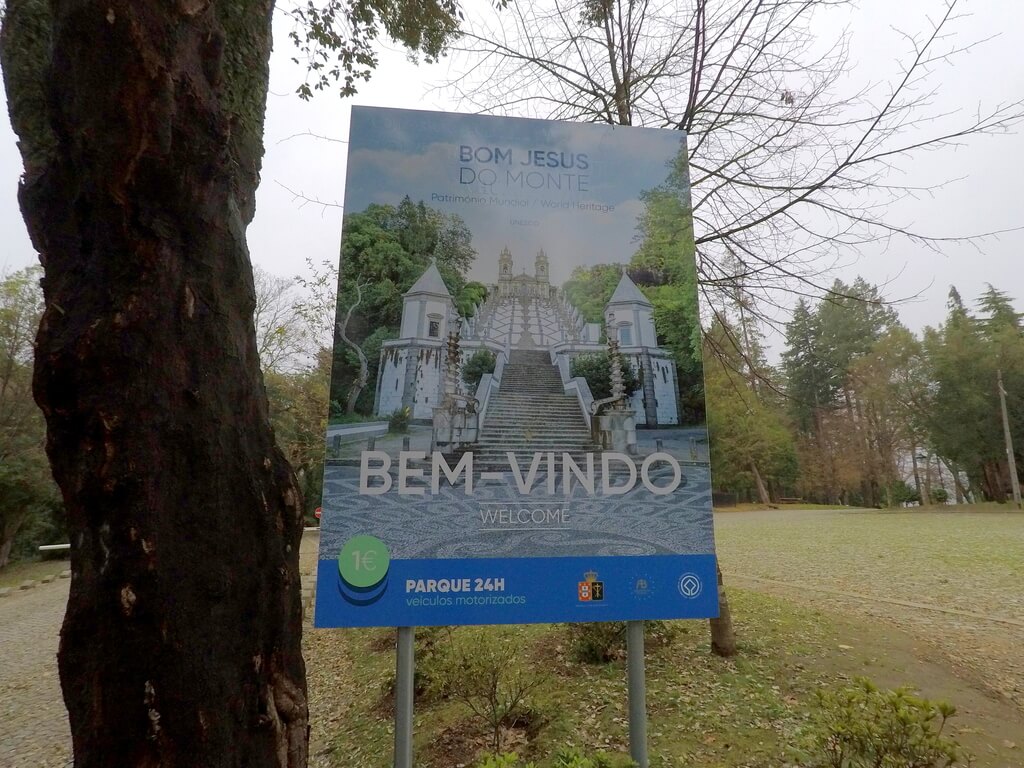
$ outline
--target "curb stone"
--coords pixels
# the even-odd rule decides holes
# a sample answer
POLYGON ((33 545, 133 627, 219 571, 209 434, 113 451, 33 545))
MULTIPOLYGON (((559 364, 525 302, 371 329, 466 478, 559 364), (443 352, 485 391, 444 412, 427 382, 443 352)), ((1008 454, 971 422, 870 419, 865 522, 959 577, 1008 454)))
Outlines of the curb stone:
MULTIPOLYGON (((52 574, 45 576, 38 580, 25 580, 18 585, 17 591, 26 591, 42 585, 51 583, 59 579, 70 578, 71 574, 71 570, 66 570, 56 574, 52 574)), ((15 591, 12 586, 7 588, 0 588, 0 597, 4 597, 15 591)))
POLYGON ((301 591, 301 600, 303 611, 303 618, 311 618, 313 614, 313 608, 315 604, 315 583, 314 586, 308 587, 304 587, 301 591))

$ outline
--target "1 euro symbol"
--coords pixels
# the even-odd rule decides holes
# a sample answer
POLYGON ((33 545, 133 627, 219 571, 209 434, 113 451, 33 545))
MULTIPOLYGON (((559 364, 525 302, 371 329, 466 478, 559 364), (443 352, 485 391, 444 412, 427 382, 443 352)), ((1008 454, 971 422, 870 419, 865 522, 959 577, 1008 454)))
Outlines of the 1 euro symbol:
POLYGON ((369 551, 353 551, 352 554, 354 567, 356 571, 365 571, 372 572, 377 569, 377 560, 378 552, 371 550, 369 551))

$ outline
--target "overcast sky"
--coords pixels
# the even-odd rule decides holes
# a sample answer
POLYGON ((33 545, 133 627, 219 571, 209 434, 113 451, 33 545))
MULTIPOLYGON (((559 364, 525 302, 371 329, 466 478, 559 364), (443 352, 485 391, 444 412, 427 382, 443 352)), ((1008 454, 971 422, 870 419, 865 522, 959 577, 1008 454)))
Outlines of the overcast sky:
MULTIPOLYGON (((347 139, 350 104, 445 110, 456 108, 444 93, 429 88, 448 75, 450 61, 431 67, 410 65, 398 51, 382 55, 382 66, 360 95, 350 101, 321 93, 309 104, 293 95, 303 73, 291 63, 286 19, 277 25, 266 126, 266 155, 256 217, 248 233, 253 262, 282 277, 306 272, 305 261, 320 262, 337 258, 344 191, 346 145, 305 134, 347 139), (322 201, 328 205, 303 202, 293 192, 322 201)), ((930 196, 902 205, 892 216, 933 235, 954 236, 1024 227, 1024 126, 1012 135, 976 138, 954 151, 920 153, 897 183, 928 184, 949 179, 961 179, 930 196)), ((971 245, 953 244, 939 254, 903 241, 867 251, 838 275, 850 281, 858 273, 874 283, 886 283, 890 298, 918 296, 900 307, 901 318, 914 330, 943 321, 948 286, 954 283, 971 302, 991 283, 1012 295, 1024 312, 1024 231, 1015 231, 971 245)), ((998 36, 957 60, 955 67, 939 69, 942 85, 935 111, 963 110, 966 115, 1000 101, 1024 98, 1024 4, 1015 0, 971 0, 963 5, 973 14, 956 25, 960 39, 967 41, 998 36)), ((942 0, 863 0, 858 8, 820 20, 822 36, 834 34, 839 24, 847 23, 853 35, 851 83, 890 81, 898 75, 895 58, 907 48, 890 27, 921 30, 926 14, 938 15, 942 0)), ((37 260, 18 212, 15 187, 22 168, 8 122, 0 119, 0 270, 20 268, 37 260)))

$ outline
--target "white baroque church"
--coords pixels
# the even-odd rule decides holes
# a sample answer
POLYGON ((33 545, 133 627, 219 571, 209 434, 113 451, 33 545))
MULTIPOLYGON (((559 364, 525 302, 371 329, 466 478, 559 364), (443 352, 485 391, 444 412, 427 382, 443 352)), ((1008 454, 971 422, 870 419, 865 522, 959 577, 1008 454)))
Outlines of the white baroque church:
MULTIPOLYGON (((561 416, 590 426, 592 397, 584 379, 570 377, 570 361, 578 355, 607 351, 598 323, 588 323, 559 289, 550 284, 548 256, 542 250, 535 255, 533 274, 516 273, 512 254, 506 246, 498 256, 498 282, 488 286, 488 296, 469 319, 461 317, 435 263, 431 264, 404 296, 400 338, 383 343, 375 396, 375 414, 386 416, 401 408, 409 408, 414 420, 429 420, 443 401, 448 332, 459 334, 462 363, 482 348, 492 351, 498 360, 493 374, 484 376, 476 392, 463 393, 478 400, 482 422, 496 422, 515 388, 530 388, 531 396, 561 403, 548 417, 555 421, 561 416)), ((625 272, 604 309, 605 326, 618 337, 623 364, 631 365, 642 384, 629 401, 639 427, 679 425, 677 372, 669 351, 658 346, 652 305, 625 272)))

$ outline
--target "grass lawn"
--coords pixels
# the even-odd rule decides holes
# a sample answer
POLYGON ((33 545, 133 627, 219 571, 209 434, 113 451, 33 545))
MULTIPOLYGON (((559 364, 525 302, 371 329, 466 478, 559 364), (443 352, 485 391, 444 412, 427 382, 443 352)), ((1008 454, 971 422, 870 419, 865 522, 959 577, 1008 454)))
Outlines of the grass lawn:
MULTIPOLYGON (((803 740, 819 688, 845 684, 855 675, 885 672, 877 644, 848 645, 849 626, 816 610, 750 591, 730 590, 740 647, 740 656, 726 661, 709 653, 706 621, 672 622, 677 631, 669 643, 647 649, 650 754, 652 768, 679 766, 734 768, 795 765, 794 747, 803 740)), ((565 626, 537 625, 511 628, 461 628, 456 633, 483 633, 483 639, 512 631, 528 668, 544 679, 531 698, 531 715, 523 727, 506 731, 507 748, 548 768, 553 751, 566 744, 625 755, 629 752, 624 660, 591 666, 567 659, 565 626)), ((389 768, 392 748, 391 707, 386 688, 393 674, 394 654, 390 630, 327 630, 306 632, 312 724, 311 766, 389 768)), ((471 765, 487 745, 487 729, 474 719, 465 704, 455 700, 417 701, 415 718, 416 765, 431 768, 471 765)), ((975 712, 962 719, 961 741, 978 753, 977 767, 1005 768, 1016 754, 1002 743, 1015 724, 997 723, 995 737, 975 712)), ((912 682, 915 669, 906 669, 907 661, 902 657, 885 662, 901 668, 900 682, 912 682)))
POLYGON ((328 420, 328 425, 353 424, 357 424, 369 422, 386 422, 389 418, 372 415, 340 413, 331 415, 328 420))
MULTIPOLYGON (((716 546, 727 583, 754 588, 843 616, 908 633, 917 640, 918 654, 955 671, 961 690, 982 690, 992 701, 1013 703, 1019 716, 1015 735, 1008 739, 1017 744, 1024 742, 1024 590, 1024 514, 1006 505, 973 505, 891 511, 861 510, 806 512, 782 509, 744 514, 716 515, 716 546)), ((1005 766, 1024 766, 1024 752, 1019 751, 1005 766)), ((950 685, 952 699, 958 689, 950 685)))
POLYGON ((724 569, 747 576, 795 581, 808 585, 880 596, 898 596, 904 599, 972 612, 1024 618, 1024 513, 1001 511, 959 512, 955 506, 932 510, 845 510, 802 515, 802 510, 781 509, 747 515, 716 515, 716 544, 724 569))
POLYGON ((22 582, 30 580, 37 581, 47 576, 55 576, 70 567, 68 560, 43 560, 12 563, 0 571, 0 588, 8 587, 17 588, 22 582))

